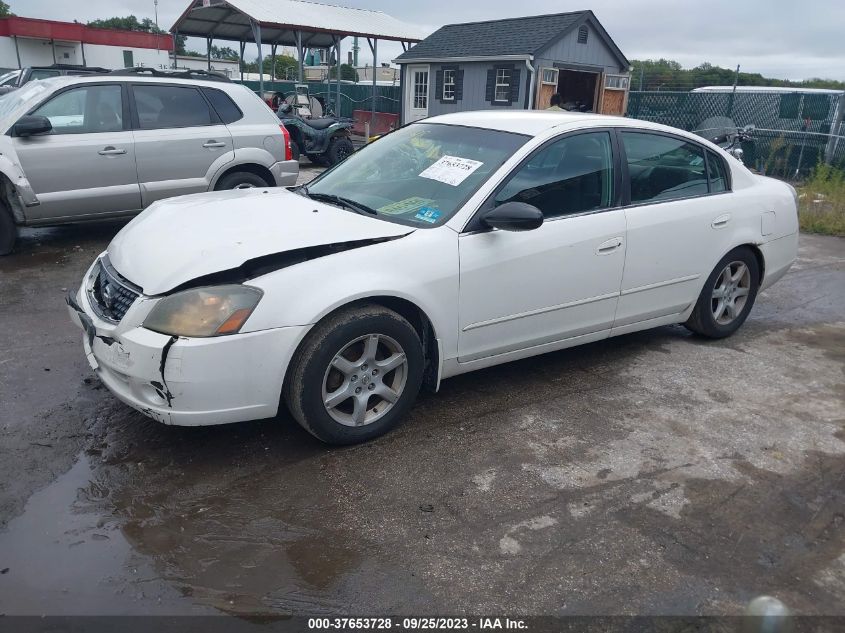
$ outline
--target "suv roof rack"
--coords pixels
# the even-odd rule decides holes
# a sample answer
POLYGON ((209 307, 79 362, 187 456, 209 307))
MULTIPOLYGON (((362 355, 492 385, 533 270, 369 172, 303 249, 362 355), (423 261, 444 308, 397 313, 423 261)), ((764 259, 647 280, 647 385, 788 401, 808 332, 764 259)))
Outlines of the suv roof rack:
POLYGON ((147 67, 134 67, 115 70, 109 72, 106 74, 124 76, 141 75, 145 75, 162 78, 198 79, 231 83, 231 80, 226 76, 220 73, 206 70, 192 69, 173 71, 163 71, 147 67))
POLYGON ((55 63, 51 65, 36 65, 30 66, 30 68, 39 69, 48 69, 69 70, 88 71, 92 73, 109 72, 111 71, 106 68, 73 64, 67 64, 55 63))

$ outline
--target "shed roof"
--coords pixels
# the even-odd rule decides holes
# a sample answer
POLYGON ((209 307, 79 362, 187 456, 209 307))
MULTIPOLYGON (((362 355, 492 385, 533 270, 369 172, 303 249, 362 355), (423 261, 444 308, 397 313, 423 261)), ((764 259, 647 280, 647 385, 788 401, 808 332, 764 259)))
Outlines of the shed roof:
POLYGON ((571 12, 447 25, 442 27, 418 44, 396 58, 396 63, 405 63, 424 59, 429 60, 481 57, 499 58, 504 57, 537 54, 577 26, 590 19, 601 37, 619 59, 621 65, 626 67, 630 64, 590 10, 571 12))
POLYGON ((330 47, 333 43, 333 38, 354 35, 389 40, 412 42, 420 41, 424 35, 417 27, 398 20, 380 11, 359 9, 298 0, 193 0, 170 30, 183 35, 240 41, 253 39, 250 22, 254 21, 261 25, 262 43, 296 46, 296 31, 303 32, 303 46, 315 48, 330 47))

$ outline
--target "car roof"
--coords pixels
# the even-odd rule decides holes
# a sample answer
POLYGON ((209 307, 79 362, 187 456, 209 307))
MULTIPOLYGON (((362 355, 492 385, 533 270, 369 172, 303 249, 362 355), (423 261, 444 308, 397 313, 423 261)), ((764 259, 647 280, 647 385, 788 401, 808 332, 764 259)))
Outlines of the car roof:
POLYGON ((690 138, 700 142, 705 139, 680 129, 648 121, 608 115, 545 110, 539 111, 513 110, 505 111, 483 110, 459 112, 427 118, 420 122, 467 126, 537 136, 542 136, 553 131, 561 131, 567 128, 598 127, 608 126, 623 127, 633 127, 666 132, 690 138))

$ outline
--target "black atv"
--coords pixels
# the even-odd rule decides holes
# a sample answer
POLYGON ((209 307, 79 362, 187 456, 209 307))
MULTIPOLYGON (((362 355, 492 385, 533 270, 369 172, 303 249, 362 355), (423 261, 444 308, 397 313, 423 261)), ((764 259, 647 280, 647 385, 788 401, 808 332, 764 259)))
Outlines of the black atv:
POLYGON ((314 163, 325 166, 332 166, 342 161, 355 151, 351 138, 352 121, 329 117, 310 119, 304 118, 295 111, 295 106, 287 103, 282 103, 277 112, 278 117, 290 134, 293 158, 297 160, 302 152, 314 163))

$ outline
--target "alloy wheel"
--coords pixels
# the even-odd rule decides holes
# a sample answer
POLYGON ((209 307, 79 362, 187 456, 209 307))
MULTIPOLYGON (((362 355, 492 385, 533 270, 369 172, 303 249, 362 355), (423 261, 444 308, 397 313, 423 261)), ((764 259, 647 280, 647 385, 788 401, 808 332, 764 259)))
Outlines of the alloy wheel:
POLYGON ((334 357, 325 372, 322 387, 323 404, 328 414, 337 422, 346 426, 366 426, 381 418, 392 409, 403 393, 408 377, 408 360, 400 344, 392 338, 382 334, 368 334, 352 341, 343 347, 334 357))
POLYGON ((747 265, 740 261, 735 261, 728 264, 717 278, 711 296, 711 308, 714 319, 718 325, 728 325, 736 319, 742 312, 747 302, 751 286, 751 274, 747 265))

